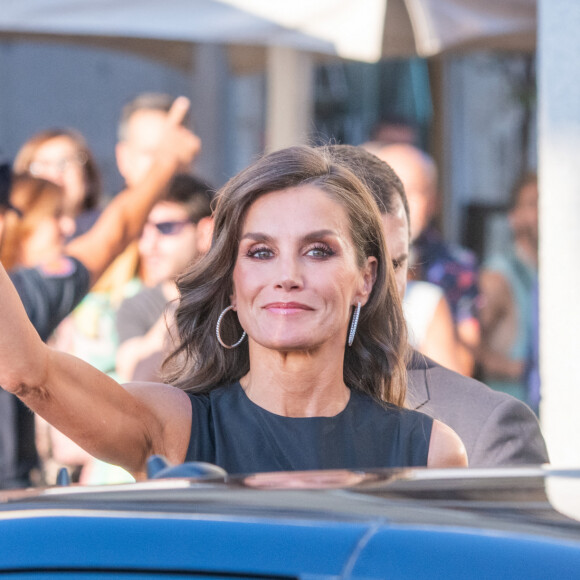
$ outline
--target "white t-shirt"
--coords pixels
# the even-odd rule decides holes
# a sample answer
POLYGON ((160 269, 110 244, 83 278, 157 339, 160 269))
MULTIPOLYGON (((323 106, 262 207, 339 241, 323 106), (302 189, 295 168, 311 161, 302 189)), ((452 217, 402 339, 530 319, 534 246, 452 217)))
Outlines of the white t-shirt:
POLYGON ((403 310, 408 329, 409 337, 409 343, 415 348, 419 348, 425 339, 427 331, 435 313, 437 306, 444 295, 442 288, 432 283, 420 281, 410 281, 407 285, 405 296, 403 302, 403 310))

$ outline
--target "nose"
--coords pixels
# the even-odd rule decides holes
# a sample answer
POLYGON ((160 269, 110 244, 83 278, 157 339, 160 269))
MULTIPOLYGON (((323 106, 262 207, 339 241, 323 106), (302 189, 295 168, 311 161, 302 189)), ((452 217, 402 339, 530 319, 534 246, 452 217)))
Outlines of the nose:
POLYGON ((286 291, 301 289, 303 286, 303 279, 301 267, 299 259, 293 256, 284 257, 280 256, 279 261, 279 267, 277 275, 276 287, 286 291))

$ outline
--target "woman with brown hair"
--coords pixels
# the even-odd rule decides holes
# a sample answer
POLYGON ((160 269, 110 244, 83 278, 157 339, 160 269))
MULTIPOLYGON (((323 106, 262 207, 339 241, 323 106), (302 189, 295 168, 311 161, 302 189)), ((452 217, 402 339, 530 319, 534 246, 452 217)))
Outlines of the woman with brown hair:
POLYGON ((14 171, 18 173, 28 173, 33 176, 49 180, 62 187, 65 193, 65 214, 75 220, 75 228, 68 234, 78 236, 88 230, 98 217, 102 192, 100 175, 93 155, 84 137, 73 128, 43 130, 31 137, 21 148, 17 154, 14 163, 14 171))
POLYGON ((267 155, 230 180, 218 194, 212 249, 177 281, 181 296, 176 315, 178 342, 171 360, 170 384, 134 383, 121 388, 115 381, 78 360, 48 349, 33 335, 7 277, 0 277, 0 322, 7 331, 0 336, 0 384, 97 457, 122 465, 137 478, 145 477, 147 458, 152 454, 165 455, 172 464, 186 460, 211 461, 232 472, 329 468, 372 468, 416 465, 463 466, 467 464, 463 443, 449 427, 422 414, 401 408, 405 397, 407 341, 399 297, 382 230, 380 215, 370 193, 350 171, 332 162, 324 150, 296 146, 267 155))

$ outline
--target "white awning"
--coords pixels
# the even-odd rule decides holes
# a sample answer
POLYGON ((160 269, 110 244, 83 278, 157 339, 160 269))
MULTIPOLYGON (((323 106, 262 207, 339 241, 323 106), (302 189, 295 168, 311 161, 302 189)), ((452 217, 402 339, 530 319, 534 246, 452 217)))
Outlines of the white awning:
POLYGON ((290 47, 371 62, 384 56, 433 55, 446 50, 465 47, 492 48, 533 49, 535 42, 537 0, 231 0, 25 0, 4 0, 0 16, 0 32, 15 33, 156 39, 179 41, 290 47))

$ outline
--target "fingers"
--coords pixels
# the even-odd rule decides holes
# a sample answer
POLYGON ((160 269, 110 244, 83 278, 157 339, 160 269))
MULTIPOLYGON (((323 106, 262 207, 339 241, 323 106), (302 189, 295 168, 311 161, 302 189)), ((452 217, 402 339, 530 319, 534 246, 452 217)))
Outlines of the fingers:
POLYGON ((167 120, 169 124, 177 126, 182 123, 190 107, 190 100, 183 96, 181 96, 176 98, 168 112, 167 120))
POLYGON ((159 145, 158 155, 164 159, 171 159, 172 163, 175 163, 179 170, 186 170, 190 163, 199 153, 201 149, 201 142, 198 136, 186 127, 182 123, 190 108, 190 100, 183 96, 176 98, 167 114, 164 134, 159 145))

